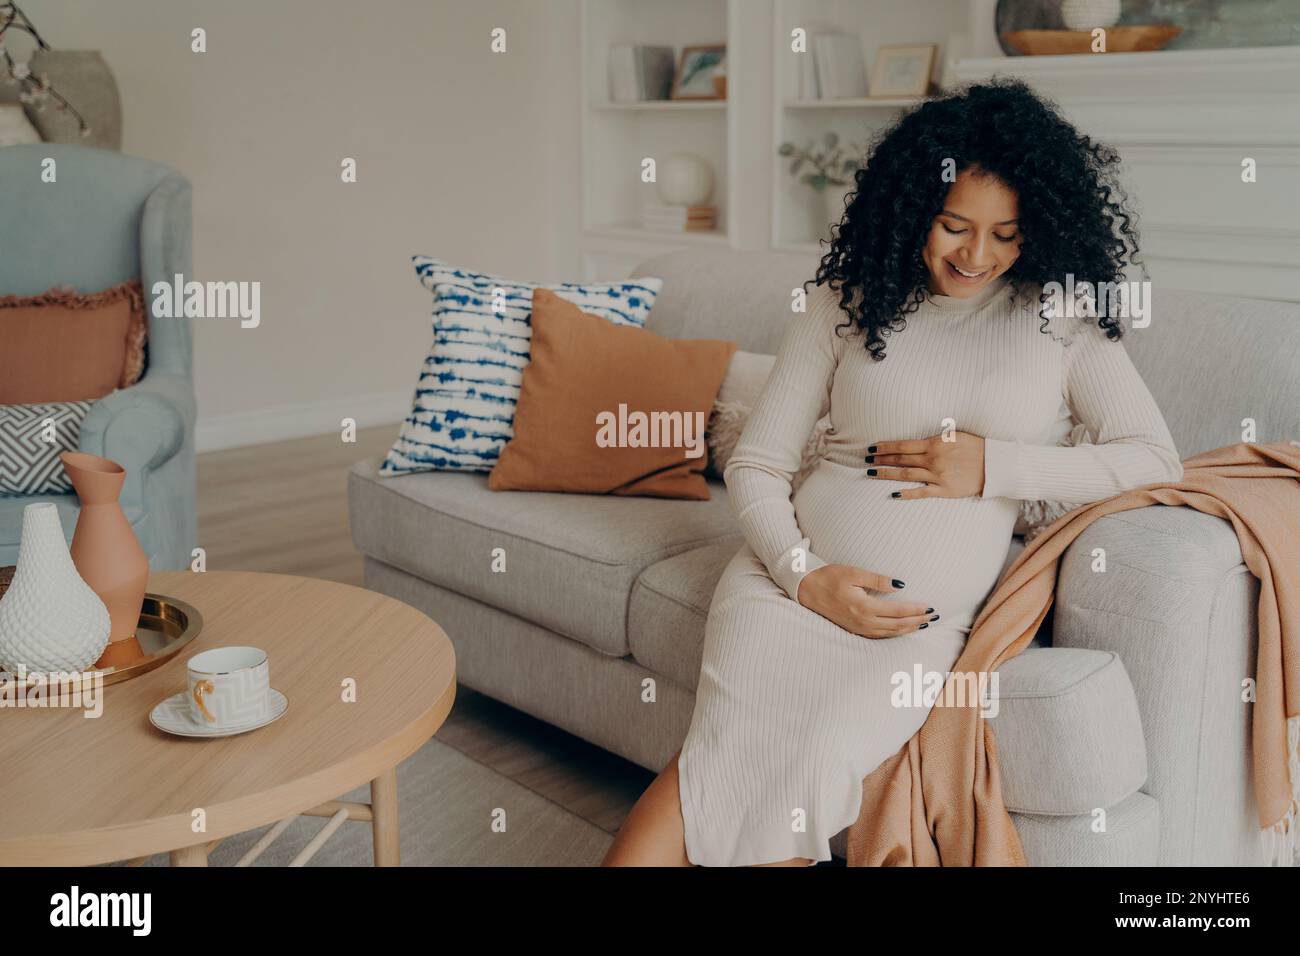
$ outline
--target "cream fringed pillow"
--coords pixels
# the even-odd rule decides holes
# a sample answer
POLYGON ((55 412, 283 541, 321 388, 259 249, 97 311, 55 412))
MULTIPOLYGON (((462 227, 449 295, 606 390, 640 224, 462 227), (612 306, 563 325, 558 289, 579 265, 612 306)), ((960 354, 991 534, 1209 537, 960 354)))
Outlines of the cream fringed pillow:
MULTIPOLYGON (((716 477, 721 477, 732 455, 753 408, 742 403, 716 401, 713 406, 706 432, 706 438, 709 449, 709 472, 716 477)), ((800 468, 792 480, 792 488, 797 489, 816 467, 826 450, 826 433, 830 426, 830 418, 826 417, 817 422, 803 449, 800 468)))
MULTIPOLYGON (((737 351, 732 357, 724 380, 712 408, 706 428, 706 440, 709 450, 709 462, 705 474, 721 479, 753 408, 757 403, 775 362, 774 355, 737 351)), ((791 481, 795 489, 806 479, 825 452, 825 434, 830 425, 829 417, 817 422, 804 447, 800 469, 791 481)))
MULTIPOLYGON (((1038 536, 1043 530, 1065 514, 1081 506, 1080 505, 1049 501, 1022 501, 1019 517, 1012 533, 1023 535, 1026 545, 1038 536)), ((1079 423, 1072 426, 1071 430, 1056 443, 1062 446, 1074 446, 1093 443, 1093 438, 1086 425, 1079 423)))
POLYGON ((114 390, 134 385, 143 376, 148 322, 141 280, 132 279, 101 291, 81 294, 68 287, 55 287, 31 298, 0 294, 0 405, 60 404, 96 401, 114 390))

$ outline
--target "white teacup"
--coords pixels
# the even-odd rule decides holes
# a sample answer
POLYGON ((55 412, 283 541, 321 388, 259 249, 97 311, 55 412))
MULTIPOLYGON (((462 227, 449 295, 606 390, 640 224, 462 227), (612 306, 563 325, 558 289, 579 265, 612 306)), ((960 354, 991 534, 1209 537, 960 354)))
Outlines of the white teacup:
POLYGON ((212 729, 234 728, 268 718, 270 714, 269 660, 266 653, 259 648, 237 646, 216 648, 198 654, 187 661, 188 683, 188 700, 193 718, 197 723, 212 729))

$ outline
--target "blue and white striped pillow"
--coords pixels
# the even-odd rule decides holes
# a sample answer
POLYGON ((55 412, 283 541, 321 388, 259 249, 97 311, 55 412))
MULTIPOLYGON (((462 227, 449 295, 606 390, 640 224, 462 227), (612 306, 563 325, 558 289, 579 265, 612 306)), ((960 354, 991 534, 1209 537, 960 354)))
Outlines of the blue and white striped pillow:
POLYGON ((417 384, 412 408, 379 472, 385 477, 430 470, 491 471, 507 441, 513 436, 513 421, 524 368, 530 359, 532 290, 539 287, 552 290, 585 311, 619 325, 643 327, 662 285, 662 278, 648 278, 597 284, 564 283, 549 285, 517 281, 457 268, 424 255, 412 257, 420 282, 433 293, 433 342, 417 384))

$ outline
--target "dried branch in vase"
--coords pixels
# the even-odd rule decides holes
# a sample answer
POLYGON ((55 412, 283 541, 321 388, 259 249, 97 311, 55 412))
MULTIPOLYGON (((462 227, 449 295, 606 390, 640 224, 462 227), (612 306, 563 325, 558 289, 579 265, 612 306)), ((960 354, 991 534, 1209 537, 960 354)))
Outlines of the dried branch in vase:
POLYGON ((0 2, 0 81, 19 87, 18 102, 31 106, 38 112, 43 112, 52 100, 56 109, 70 113, 77 120, 80 136, 88 137, 92 130, 83 117, 50 83, 48 75, 38 75, 31 72, 26 61, 16 61, 6 42, 10 30, 18 31, 29 35, 40 50, 50 50, 49 46, 40 35, 25 13, 13 2, 0 2))

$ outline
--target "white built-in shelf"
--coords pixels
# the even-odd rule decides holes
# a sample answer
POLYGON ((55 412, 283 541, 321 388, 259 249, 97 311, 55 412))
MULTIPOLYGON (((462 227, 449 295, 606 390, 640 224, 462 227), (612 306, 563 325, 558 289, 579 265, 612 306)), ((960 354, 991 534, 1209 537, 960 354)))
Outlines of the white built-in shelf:
POLYGON ((587 235, 655 243, 682 244, 727 244, 727 234, 716 230, 678 231, 647 229, 634 224, 611 223, 591 226, 586 229, 587 235))
POLYGON ((828 219, 836 208, 789 171, 791 162, 777 153, 782 143, 819 144, 832 132, 853 152, 923 98, 863 96, 845 99, 816 100, 802 82, 807 64, 791 48, 791 31, 856 33, 868 72, 883 45, 933 43, 940 47, 933 79, 948 87, 997 75, 1017 75, 1057 102, 1072 123, 1123 152, 1125 182, 1146 208, 1145 248, 1169 284, 1296 301, 1300 270, 1295 265, 1300 234, 1286 205, 1270 197, 1296 195, 1300 174, 1300 46, 1021 57, 998 56, 991 0, 580 0, 581 217, 580 254, 589 279, 624 274, 647 258, 674 249, 772 249, 812 257, 824 253, 828 219), (616 42, 682 46, 726 40, 728 46, 728 100, 609 103, 608 48, 616 42), (663 232, 640 227, 642 205, 656 200, 656 186, 640 181, 643 160, 681 151, 698 154, 713 168, 719 231, 703 233, 663 232), (1242 183, 1239 169, 1245 156, 1259 163, 1261 188, 1242 183))
POLYGON ((725 111, 727 104, 726 100, 646 100, 648 101, 630 102, 598 101, 591 103, 591 109, 605 111, 652 111, 669 112, 703 110, 725 111))
POLYGON ((729 99, 673 100, 614 102, 609 99, 609 48, 616 43, 629 43, 671 46, 678 61, 685 45, 727 42, 729 64, 736 47, 735 11, 741 10, 741 0, 581 0, 579 29, 581 100, 581 220, 580 249, 588 279, 625 273, 645 258, 675 249, 729 246, 730 212, 734 205, 736 155, 732 145, 737 108, 729 99), (642 227, 639 215, 646 204, 658 202, 657 186, 641 179, 646 158, 660 162, 676 153, 692 154, 707 163, 713 174, 713 192, 706 202, 718 207, 717 230, 704 232, 670 231, 642 227))
MULTIPOLYGON (((790 160, 777 154, 782 143, 789 142, 799 147, 823 142, 827 133, 836 133, 849 159, 902 111, 921 103, 926 97, 858 97, 831 99, 816 98, 803 82, 806 53, 796 53, 791 47, 792 30, 800 27, 810 37, 823 32, 856 34, 861 44, 864 69, 869 77, 880 47, 890 45, 935 44, 938 48, 932 82, 938 81, 954 35, 968 32, 969 0, 916 0, 907 4, 882 0, 772 0, 770 57, 772 74, 771 139, 766 147, 770 157, 769 248, 800 253, 816 253, 823 250, 816 240, 828 234, 828 207, 820 195, 789 172, 790 160)), ((841 195, 849 190, 847 185, 832 187, 841 195)))
POLYGON ((864 98, 815 99, 787 100, 784 105, 788 109, 845 109, 878 108, 906 108, 922 101, 921 97, 911 98, 866 97, 864 98))

